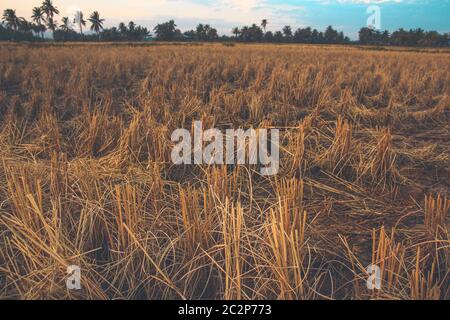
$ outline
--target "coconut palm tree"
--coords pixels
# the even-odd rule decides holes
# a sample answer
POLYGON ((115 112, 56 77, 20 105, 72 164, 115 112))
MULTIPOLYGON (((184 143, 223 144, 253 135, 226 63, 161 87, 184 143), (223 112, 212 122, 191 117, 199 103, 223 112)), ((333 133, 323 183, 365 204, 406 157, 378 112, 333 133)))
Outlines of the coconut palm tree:
POLYGON ((73 23, 77 24, 80 30, 80 33, 83 34, 83 26, 86 26, 86 21, 84 19, 84 15, 82 11, 78 11, 75 13, 75 17, 73 23))
POLYGON ((47 28, 44 24, 38 25, 36 23, 35 27, 35 31, 37 34, 41 34, 42 40, 44 37, 44 33, 47 29, 47 28))
POLYGON ((18 27, 19 31, 27 32, 32 31, 32 24, 25 19, 26 18, 20 17, 19 19, 19 23, 18 27))
POLYGON ((40 35, 41 30, 39 25, 35 23, 31 22, 30 25, 31 31, 35 34, 40 35))
POLYGON ((42 4, 42 9, 45 14, 46 14, 47 18, 47 24, 48 22, 48 18, 53 18, 55 14, 59 14, 59 11, 56 6, 54 6, 51 0, 44 0, 44 2, 42 4))
POLYGON ((99 33, 100 30, 104 28, 103 27, 102 25, 104 21, 104 19, 101 19, 98 11, 94 11, 91 15, 88 20, 90 21, 91 25, 91 30, 96 31, 94 32, 99 33))
POLYGON ((240 31, 239 27, 236 27, 232 29, 232 32, 235 36, 235 38, 239 38, 238 37, 240 33, 240 31))
POLYGON ((130 21, 128 25, 128 29, 131 33, 132 32, 135 30, 136 27, 136 24, 132 21, 130 21))
POLYGON ((128 30, 126 25, 124 24, 126 23, 121 22, 118 27, 119 32, 123 34, 126 34, 128 30))
MULTIPOLYGON (((45 18, 44 17, 44 12, 42 8, 40 7, 34 7, 32 11, 32 17, 31 15, 32 20, 36 23, 39 28, 39 30, 44 30, 45 32, 45 27, 42 22, 44 22, 45 18)), ((43 31, 41 32, 41 36, 43 39, 43 31)), ((38 28, 35 29, 38 30, 38 28)))
POLYGON ((63 24, 61 26, 61 30, 65 31, 66 32, 70 30, 71 30, 70 25, 69 18, 67 17, 63 17, 61 21, 62 21, 63 24))
POLYGON ((268 24, 268 20, 267 19, 263 19, 261 23, 261 27, 265 30, 263 31, 266 32, 266 28, 268 24))
POLYGON ((49 17, 47 20, 47 28, 52 31, 53 38, 54 38, 54 34, 56 29, 58 26, 57 27, 57 23, 58 22, 54 21, 53 17, 49 17))
POLYGON ((17 30, 21 24, 20 18, 17 17, 16 12, 15 10, 11 9, 5 9, 3 15, 2 20, 5 22, 8 27, 13 29, 13 30, 17 31, 17 30))

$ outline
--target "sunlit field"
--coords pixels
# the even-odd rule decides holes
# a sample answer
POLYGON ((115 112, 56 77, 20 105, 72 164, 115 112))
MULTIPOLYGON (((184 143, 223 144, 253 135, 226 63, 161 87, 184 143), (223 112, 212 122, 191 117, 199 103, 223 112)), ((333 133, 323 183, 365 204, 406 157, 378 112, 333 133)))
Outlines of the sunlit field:
POLYGON ((176 45, 25 45, 0 43, 0 299, 46 299, 450 299, 450 225, 449 221, 450 159, 450 50, 418 50, 347 46, 210 44, 176 45), (191 129, 193 121, 199 121, 207 128, 280 128, 280 168, 277 175, 263 177, 254 165, 176 165, 171 162, 172 132, 179 128, 191 129), (69 290, 66 286, 67 266, 80 265, 82 290, 69 290), (368 290, 368 265, 377 265, 381 271, 381 290, 368 290))

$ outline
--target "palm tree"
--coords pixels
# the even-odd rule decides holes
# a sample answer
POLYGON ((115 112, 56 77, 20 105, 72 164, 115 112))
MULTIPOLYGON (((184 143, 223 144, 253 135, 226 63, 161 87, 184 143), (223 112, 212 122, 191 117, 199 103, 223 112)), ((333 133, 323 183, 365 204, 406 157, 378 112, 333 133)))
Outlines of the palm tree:
POLYGON ((135 30, 136 26, 136 24, 132 21, 130 21, 128 25, 128 28, 130 32, 133 32, 135 30))
POLYGON ((247 26, 245 26, 241 28, 240 33, 241 40, 245 42, 249 41, 250 35, 249 37, 249 32, 250 28, 247 26))
POLYGON ((288 25, 287 25, 282 29, 284 36, 288 39, 290 39, 292 36, 292 30, 290 26, 288 25))
POLYGON ((267 19, 263 19, 261 23, 261 27, 265 30, 263 31, 266 32, 266 28, 268 24, 268 20, 267 19))
POLYGON ((51 0, 45 0, 42 4, 42 11, 46 14, 46 18, 45 20, 47 24, 47 28, 52 31, 53 39, 54 37, 54 33, 57 27, 57 23, 55 22, 53 18, 55 14, 59 14, 59 10, 53 4, 51 0))
POLYGON ((39 25, 36 25, 36 33, 41 34, 41 37, 44 38, 44 33, 47 29, 47 27, 43 24, 39 25))
POLYGON ((38 34, 36 35, 40 35, 41 30, 39 25, 35 23, 30 23, 30 27, 33 33, 38 34))
POLYGON ((119 25, 118 29, 120 33, 125 34, 126 34, 128 30, 126 25, 124 24, 126 23, 121 22, 119 25))
MULTIPOLYGON (((35 23, 36 23, 40 30, 44 29, 46 27, 42 24, 42 23, 44 20, 44 12, 41 7, 34 7, 32 11, 32 15, 31 17, 35 23), (42 28, 43 26, 45 27, 43 28, 42 28)), ((41 32, 41 36, 43 39, 43 32, 41 32)), ((36 30, 38 29, 37 27, 36 30)))
POLYGON ((17 19, 19 19, 19 23, 18 27, 19 31, 28 32, 32 30, 32 24, 28 22, 25 18, 21 17, 17 19))
POLYGON ((18 31, 17 30, 21 24, 21 22, 19 18, 17 17, 16 12, 15 10, 11 9, 5 9, 3 15, 2 19, 6 24, 6 25, 16 31, 18 31))
POLYGON ((235 36, 235 38, 239 38, 238 37, 240 33, 240 31, 239 27, 236 27, 232 29, 232 32, 235 36))
POLYGON ((53 4, 51 0, 44 0, 42 7, 43 12, 46 14, 47 18, 47 23, 49 22, 49 18, 53 18, 55 14, 59 14, 59 10, 53 4))
POLYGON ((70 30, 71 30, 70 25, 69 18, 67 17, 63 17, 62 19, 62 23, 63 23, 61 27, 61 31, 62 30, 66 32, 70 30))
POLYGON ((157 40, 164 41, 171 41, 181 36, 181 31, 175 27, 177 27, 177 26, 174 20, 170 20, 170 21, 156 25, 153 30, 155 31, 156 36, 157 40))
POLYGON ((52 31, 53 38, 54 38, 54 34, 57 27, 57 25, 56 21, 53 20, 53 17, 49 17, 47 20, 47 28, 52 31))
POLYGON ((88 19, 91 23, 91 30, 93 30, 97 33, 99 33, 100 30, 104 28, 103 27, 102 25, 104 21, 104 19, 101 19, 99 15, 98 11, 94 11, 91 15, 89 19, 88 19))
POLYGON ((84 20, 84 16, 82 12, 83 11, 78 11, 75 13, 75 17, 73 22, 78 25, 79 29, 80 29, 80 33, 83 34, 83 26, 86 26, 86 21, 84 20))

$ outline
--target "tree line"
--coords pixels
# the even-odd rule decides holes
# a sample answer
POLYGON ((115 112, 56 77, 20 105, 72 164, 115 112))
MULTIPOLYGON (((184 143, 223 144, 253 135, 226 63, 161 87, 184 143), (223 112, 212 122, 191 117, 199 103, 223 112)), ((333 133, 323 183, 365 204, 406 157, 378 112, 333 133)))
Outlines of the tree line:
MULTIPOLYGON (((31 41, 44 40, 44 32, 51 32, 54 41, 143 41, 150 38, 150 31, 145 27, 140 26, 131 21, 127 24, 122 22, 117 27, 105 28, 103 26, 105 20, 101 18, 99 12, 94 10, 86 20, 82 11, 76 11, 73 18, 63 17, 58 22, 55 17, 59 13, 58 8, 49 0, 44 0, 41 6, 32 8, 31 22, 23 17, 18 17, 15 10, 11 9, 4 10, 0 30, 0 40, 31 41), (89 21, 91 33, 84 35, 83 30, 89 21)), ((341 31, 337 31, 330 25, 323 32, 309 27, 294 30, 288 25, 276 32, 266 31, 269 20, 263 19, 259 25, 253 24, 249 26, 238 27, 232 28, 232 36, 223 35, 219 37, 218 30, 207 24, 200 24, 194 29, 183 32, 178 28, 174 20, 158 24, 153 29, 155 39, 159 41, 182 41, 253 42, 286 43, 344 44, 353 42, 341 31)), ((450 34, 441 34, 435 31, 425 31, 421 29, 408 30, 400 29, 392 33, 364 27, 359 30, 359 43, 373 45, 426 46, 449 46, 450 34)))
POLYGON ((11 9, 4 10, 0 27, 0 40, 31 41, 35 41, 44 40, 44 33, 48 31, 52 33, 53 41, 143 41, 150 33, 147 28, 137 25, 132 21, 127 24, 121 22, 118 27, 106 28, 103 27, 105 19, 101 18, 98 11, 93 12, 85 20, 84 12, 80 11, 75 12, 73 18, 64 17, 58 22, 55 16, 59 14, 59 9, 53 4, 51 0, 44 0, 41 6, 32 8, 31 21, 29 21, 23 17, 18 17, 15 10, 11 9), (86 26, 89 22, 91 33, 87 35, 82 32, 86 26))
POLYGON ((313 29, 309 27, 304 29, 300 28, 293 32, 291 26, 286 26, 280 31, 273 32, 265 30, 269 22, 265 18, 260 25, 253 24, 250 26, 236 27, 232 29, 233 36, 219 36, 216 29, 207 24, 199 24, 195 30, 190 30, 183 33, 177 27, 174 20, 159 24, 154 29, 156 40, 163 41, 226 41, 249 42, 266 42, 289 43, 349 43, 350 39, 341 32, 335 31, 331 25, 323 32, 313 29))
POLYGON ((387 45, 410 46, 449 46, 450 34, 441 34, 435 31, 425 31, 422 29, 411 29, 408 31, 401 28, 391 34, 386 30, 384 31, 376 30, 369 28, 361 28, 359 32, 359 41, 361 44, 378 45, 387 45))

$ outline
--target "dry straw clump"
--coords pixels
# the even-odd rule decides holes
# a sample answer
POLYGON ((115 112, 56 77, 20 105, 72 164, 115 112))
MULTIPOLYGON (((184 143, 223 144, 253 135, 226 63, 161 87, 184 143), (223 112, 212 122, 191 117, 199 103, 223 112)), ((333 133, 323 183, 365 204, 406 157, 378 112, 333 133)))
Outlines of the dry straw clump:
POLYGON ((449 109, 450 85, 448 52, 378 51, 347 47, 243 45, 228 47, 216 44, 196 46, 180 45, 129 46, 91 45, 33 46, 4 44, 0 45, 0 298, 50 299, 450 299, 449 174, 450 170, 449 109), (263 178, 254 165, 203 166, 177 166, 171 163, 171 131, 180 128, 191 129, 194 121, 202 121, 205 128, 280 128, 280 174, 263 178), (79 265, 82 272, 82 289, 78 291, 66 289, 67 266, 79 265), (381 267, 382 290, 370 291, 366 286, 368 264, 381 267))

